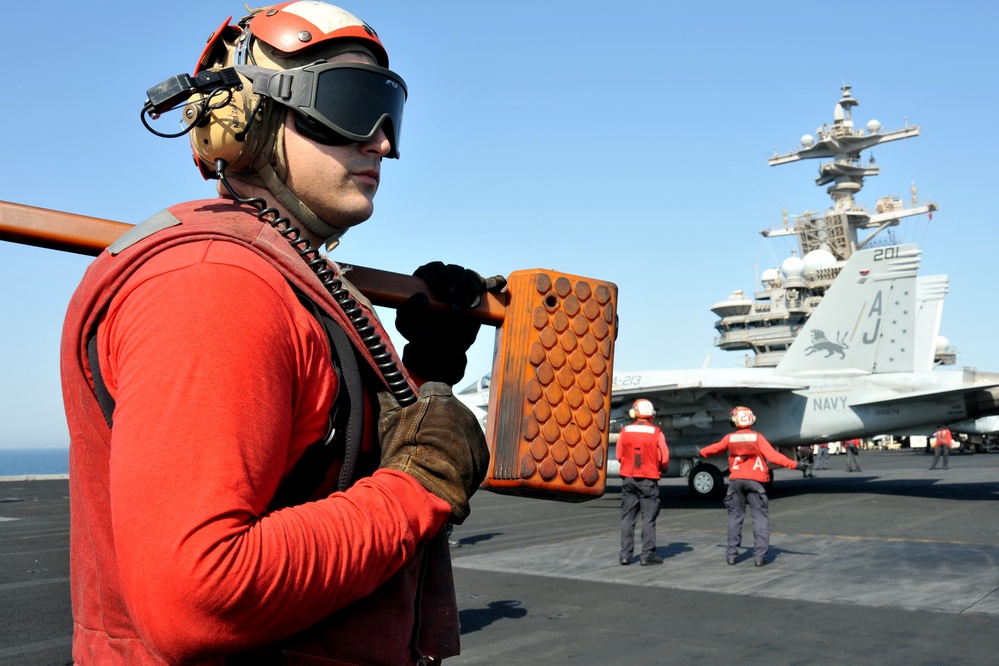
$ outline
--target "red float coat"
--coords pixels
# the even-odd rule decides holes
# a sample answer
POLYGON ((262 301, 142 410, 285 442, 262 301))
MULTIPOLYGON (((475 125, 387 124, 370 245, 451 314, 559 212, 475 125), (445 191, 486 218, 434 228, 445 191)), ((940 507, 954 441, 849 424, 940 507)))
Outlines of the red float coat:
POLYGON ((222 664, 225 656, 264 648, 246 663, 412 663, 410 644, 419 604, 422 653, 442 657, 458 653, 457 615, 449 558, 443 528, 451 509, 405 473, 379 469, 372 394, 380 386, 366 385, 362 462, 367 474, 344 492, 335 492, 338 464, 311 501, 271 512, 267 508, 281 481, 309 445, 325 436, 329 411, 338 387, 324 328, 297 300, 289 281, 337 319, 355 343, 359 338, 311 271, 277 232, 257 220, 252 210, 222 200, 185 203, 169 210, 184 223, 158 232, 113 256, 106 251, 91 265, 70 304, 62 341, 63 392, 70 433, 71 587, 74 622, 73 656, 77 664, 222 664), (85 346, 96 325, 101 373, 115 402, 113 430, 108 427, 93 391, 85 346), (421 562, 426 562, 422 598, 418 595, 421 562))
POLYGON ((935 434, 936 439, 935 446, 942 446, 951 447, 953 439, 951 431, 945 428, 938 431, 935 434))
POLYGON ((762 434, 747 428, 741 428, 735 432, 726 435, 722 440, 701 449, 700 455, 705 458, 728 450, 729 454, 730 479, 749 479, 764 483, 770 479, 768 461, 789 469, 797 469, 797 464, 774 449, 762 434))
POLYGON ((661 430, 649 420, 640 419, 623 427, 616 442, 616 456, 621 464, 619 476, 633 478, 660 479, 662 471, 666 470, 669 460, 669 453, 665 437, 661 430))

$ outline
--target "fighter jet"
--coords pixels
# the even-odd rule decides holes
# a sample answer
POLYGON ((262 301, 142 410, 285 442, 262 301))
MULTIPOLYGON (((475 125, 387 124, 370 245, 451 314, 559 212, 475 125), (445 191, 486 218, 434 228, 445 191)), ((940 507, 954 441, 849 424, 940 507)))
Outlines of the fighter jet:
POLYGON ((732 431, 729 414, 736 405, 750 406, 758 418, 755 428, 787 456, 799 445, 909 431, 999 414, 999 374, 960 370, 932 369, 943 298, 946 293, 946 276, 917 277, 920 253, 915 245, 892 245, 856 251, 842 267, 833 284, 776 368, 712 369, 615 372, 612 399, 612 424, 624 424, 634 399, 651 399, 656 409, 656 422, 666 434, 672 456, 667 476, 686 476, 692 493, 713 496, 722 490, 728 461, 722 457, 700 460, 697 450, 732 431))

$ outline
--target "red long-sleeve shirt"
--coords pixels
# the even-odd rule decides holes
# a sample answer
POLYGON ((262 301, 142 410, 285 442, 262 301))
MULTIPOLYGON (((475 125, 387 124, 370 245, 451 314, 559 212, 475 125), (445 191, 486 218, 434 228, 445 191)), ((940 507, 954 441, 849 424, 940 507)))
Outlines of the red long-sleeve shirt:
MULTIPOLYGON (((267 514, 268 499, 305 448, 325 434, 329 409, 338 385, 324 331, 314 317, 301 307, 285 278, 266 260, 232 243, 201 240, 164 251, 141 266, 112 301, 98 333, 101 370, 115 403, 108 479, 82 479, 81 483, 108 483, 110 501, 109 525, 78 526, 79 530, 112 530, 114 551, 101 566, 116 562, 126 606, 116 616, 121 627, 133 627, 138 639, 168 662, 196 659, 265 644, 309 626, 379 587, 413 555, 418 543, 441 529, 451 509, 407 474, 381 469, 346 492, 267 514)), ((75 582, 84 609, 98 597, 92 580, 75 582)), ((77 632, 104 631, 105 627, 78 626, 77 632)), ((80 463, 73 474, 97 474, 80 463)))
POLYGON ((769 468, 766 461, 791 469, 797 469, 797 464, 774 449, 762 434, 747 428, 743 428, 727 435, 720 441, 701 449, 700 456, 707 457, 728 450, 730 479, 749 479, 764 483, 769 480, 769 468))

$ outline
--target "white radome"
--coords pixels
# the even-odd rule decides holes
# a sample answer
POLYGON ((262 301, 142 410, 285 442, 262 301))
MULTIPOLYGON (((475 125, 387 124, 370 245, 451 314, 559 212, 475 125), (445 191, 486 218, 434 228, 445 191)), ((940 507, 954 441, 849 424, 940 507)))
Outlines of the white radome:
POLYGON ((761 282, 764 287, 771 287, 774 283, 779 281, 780 271, 778 268, 769 268, 764 270, 761 277, 761 282))
POLYGON ((935 353, 943 353, 948 351, 950 347, 949 339, 945 336, 937 335, 935 342, 935 353))
POLYGON ((804 274, 804 263, 802 259, 795 256, 791 256, 784 260, 781 265, 781 271, 786 279, 799 278, 804 274))
POLYGON ((833 267, 837 262, 835 256, 827 250, 818 249, 807 253, 803 259, 803 263, 805 272, 816 271, 833 267))

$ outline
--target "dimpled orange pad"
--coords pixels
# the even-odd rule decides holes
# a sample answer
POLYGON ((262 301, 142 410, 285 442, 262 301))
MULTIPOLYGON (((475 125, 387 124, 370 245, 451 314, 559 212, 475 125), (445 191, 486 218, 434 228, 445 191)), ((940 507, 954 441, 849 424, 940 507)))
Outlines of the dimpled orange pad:
POLYGON ((507 289, 509 300, 502 326, 497 331, 486 435, 492 456, 484 488, 499 493, 577 502, 602 496, 606 482, 612 364, 616 325, 617 285, 607 282, 539 269, 515 272, 508 277, 507 289))

